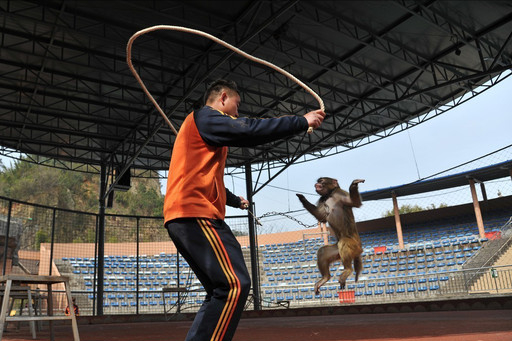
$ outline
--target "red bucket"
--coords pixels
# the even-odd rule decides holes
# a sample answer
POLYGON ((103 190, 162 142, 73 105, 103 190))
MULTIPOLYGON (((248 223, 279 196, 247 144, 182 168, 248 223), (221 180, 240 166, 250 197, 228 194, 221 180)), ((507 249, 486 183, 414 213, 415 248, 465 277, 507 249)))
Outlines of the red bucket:
POLYGON ((501 231, 494 231, 492 232, 485 232, 485 237, 490 240, 502 239, 501 238, 501 231))
POLYGON ((346 290, 348 291, 340 291, 338 292, 339 298, 340 303, 355 303, 355 291, 351 290, 346 290))

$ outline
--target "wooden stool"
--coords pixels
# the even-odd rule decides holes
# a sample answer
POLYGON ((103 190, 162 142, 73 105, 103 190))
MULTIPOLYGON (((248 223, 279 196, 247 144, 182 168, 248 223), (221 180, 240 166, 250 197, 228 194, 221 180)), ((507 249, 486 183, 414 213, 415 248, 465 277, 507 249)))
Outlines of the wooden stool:
POLYGON ((74 341, 79 341, 78 329, 72 301, 71 292, 69 286, 69 278, 64 276, 48 276, 26 275, 6 275, 0 277, 0 284, 5 283, 4 295, 0 315, 0 340, 1 340, 4 328, 6 322, 28 321, 32 323, 31 328, 33 338, 35 339, 35 334, 34 321, 49 321, 50 327, 50 335, 52 341, 54 339, 53 330, 53 325, 52 321, 57 320, 71 320, 73 333, 74 341), (13 283, 17 285, 28 284, 46 284, 48 288, 48 293, 47 297, 48 303, 48 316, 33 316, 31 291, 29 289, 27 295, 29 306, 29 316, 8 316, 9 301, 11 297, 11 290, 13 283), (70 308, 70 316, 53 316, 52 285, 58 283, 64 283, 68 305, 70 308))
POLYGON ((166 307, 165 293, 177 293, 178 295, 177 308, 177 313, 181 313, 181 307, 180 294, 183 293, 187 293, 191 291, 184 287, 164 287, 165 288, 162 288, 163 297, 164 317, 167 321, 167 313, 168 313, 172 310, 173 306, 172 304, 168 311, 166 307))
MULTIPOLYGON (((14 306, 15 300, 21 300, 20 307, 20 317, 22 314, 25 300, 27 301, 28 311, 29 316, 33 317, 33 313, 37 313, 36 312, 32 304, 32 299, 34 298, 32 295, 31 288, 28 286, 11 286, 10 291, 9 298, 7 298, 7 301, 11 300, 11 303, 8 309, 7 314, 11 312, 14 306)), ((37 338, 36 337, 35 326, 35 321, 29 321, 28 320, 33 339, 37 338)), ((0 289, 0 295, 4 300, 4 294, 5 288, 3 285, 0 289)), ((7 321, 4 325, 5 329, 7 325, 7 321)))

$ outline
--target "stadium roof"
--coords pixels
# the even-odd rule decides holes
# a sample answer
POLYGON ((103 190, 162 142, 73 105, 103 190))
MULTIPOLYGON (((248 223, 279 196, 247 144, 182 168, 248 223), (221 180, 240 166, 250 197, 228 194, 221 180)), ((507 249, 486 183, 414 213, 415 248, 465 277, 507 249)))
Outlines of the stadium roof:
MULTIPOLYGON (((35 155, 34 161, 54 160, 56 166, 94 172, 102 162, 113 168, 133 163, 135 169, 167 170, 174 137, 141 90, 125 63, 125 47, 130 36, 139 30, 157 24, 181 25, 205 31, 287 70, 312 87, 324 100, 328 115, 323 125, 311 135, 304 135, 254 148, 231 148, 227 165, 235 168, 251 163, 254 169, 269 169, 334 154, 389 136, 443 113, 509 76, 512 63, 512 3, 507 1, 74 1, 6 1, 0 3, 0 148, 3 155, 13 155, 13 151, 35 155)), ((207 83, 219 77, 235 80, 242 91, 241 113, 251 117, 265 118, 288 114, 302 114, 317 107, 316 101, 291 81, 261 65, 250 62, 206 39, 181 33, 164 31, 139 38, 134 44, 133 61, 148 87, 175 125, 180 126, 185 117, 201 99, 207 83)))
POLYGON ((468 185, 469 179, 473 179, 477 182, 483 182, 506 177, 512 176, 512 160, 507 161, 492 165, 458 173, 414 182, 397 186, 369 191, 361 193, 363 200, 371 200, 386 199, 390 198, 393 192, 398 196, 403 196, 429 192, 468 185))

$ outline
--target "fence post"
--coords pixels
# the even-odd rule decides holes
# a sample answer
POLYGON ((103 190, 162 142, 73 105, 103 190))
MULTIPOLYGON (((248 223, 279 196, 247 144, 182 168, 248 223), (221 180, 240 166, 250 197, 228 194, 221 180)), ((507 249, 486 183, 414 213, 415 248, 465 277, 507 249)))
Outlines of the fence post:
POLYGON ((95 219, 96 225, 94 247, 95 247, 94 252, 94 266, 93 287, 93 293, 94 297, 93 302, 93 317, 96 313, 97 301, 97 281, 98 273, 97 269, 98 259, 98 239, 99 221, 99 217, 97 214, 95 219))
POLYGON ((140 219, 141 218, 137 217, 136 224, 136 264, 137 268, 136 277, 136 314, 139 314, 139 272, 140 266, 139 262, 140 252, 140 235, 139 237, 140 229, 140 219))
POLYGON ((12 209, 12 200, 9 200, 8 213, 6 229, 5 236, 5 241, 3 257, 4 257, 3 262, 3 268, 2 275, 6 275, 6 269, 8 253, 8 241, 10 226, 11 217, 12 209))
POLYGON ((54 249, 54 237, 55 233, 56 213, 56 208, 53 208, 52 213, 52 223, 51 238, 50 251, 49 270, 49 276, 53 275, 52 274, 52 265, 54 249))
MULTIPOLYGON (((251 269, 252 279, 254 310, 261 310, 260 296, 259 287, 259 274, 258 270, 259 266, 258 257, 258 247, 256 241, 256 232, 255 228, 254 219, 248 211, 249 240, 250 246, 250 251, 251 269)), ((246 184, 246 191, 247 199, 249 202, 249 208, 254 212, 253 198, 251 165, 248 162, 245 166, 246 184)))
POLYGON ((98 238, 98 281, 97 310, 97 316, 103 316, 103 306, 104 272, 104 253, 105 231, 105 195, 107 183, 106 184, 107 178, 107 167, 105 163, 102 163, 101 165, 100 184, 99 205, 99 209, 98 238))
MULTIPOLYGON (((177 258, 176 262, 177 278, 177 288, 180 288, 180 281, 181 277, 180 272, 180 254, 177 250, 176 252, 177 258)), ((181 298, 180 293, 178 290, 177 297, 177 313, 180 313, 181 311, 181 298)))

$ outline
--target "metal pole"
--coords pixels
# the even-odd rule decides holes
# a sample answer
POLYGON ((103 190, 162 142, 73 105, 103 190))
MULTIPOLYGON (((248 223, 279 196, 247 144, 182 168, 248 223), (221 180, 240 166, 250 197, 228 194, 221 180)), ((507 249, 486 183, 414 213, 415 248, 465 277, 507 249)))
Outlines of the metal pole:
POLYGON ((139 312, 139 269, 140 263, 139 265, 140 249, 140 235, 139 237, 140 229, 140 219, 141 218, 137 217, 136 234, 136 263, 137 268, 136 277, 136 313, 138 316, 139 312))
POLYGON ((3 262, 3 269, 2 274, 6 276, 6 269, 8 253, 8 242, 10 226, 11 217, 12 209, 12 202, 13 201, 9 200, 8 213, 6 229, 5 236, 5 241, 3 257, 4 257, 3 262))
POLYGON ((106 199, 104 194, 106 190, 107 168, 106 163, 101 163, 100 186, 99 205, 99 209, 98 238, 98 274, 97 315, 102 317, 103 313, 104 274, 104 255, 105 223, 105 201, 106 199))
MULTIPOLYGON (((254 219, 248 212, 249 235, 251 266, 252 284, 254 303, 254 310, 261 310, 259 284, 259 274, 258 269, 259 265, 258 258, 258 253, 256 239, 256 233, 254 219)), ((250 162, 245 165, 246 185, 246 193, 249 204, 250 209, 254 212, 252 183, 252 175, 250 162)))
POLYGON ((96 225, 95 237, 94 262, 94 266, 93 287, 93 294, 95 298, 93 301, 93 316, 96 309, 98 296, 97 295, 97 280, 98 274, 97 270, 98 258, 98 238, 99 222, 99 218, 97 214, 96 217, 96 221, 95 225, 96 225))
MULTIPOLYGON (((176 264, 177 274, 177 288, 180 288, 180 255, 178 251, 176 252, 177 258, 176 264)), ((177 313, 180 313, 181 311, 181 299, 180 292, 178 289, 177 296, 178 300, 177 301, 177 313)))

